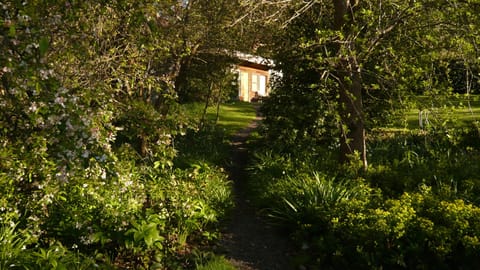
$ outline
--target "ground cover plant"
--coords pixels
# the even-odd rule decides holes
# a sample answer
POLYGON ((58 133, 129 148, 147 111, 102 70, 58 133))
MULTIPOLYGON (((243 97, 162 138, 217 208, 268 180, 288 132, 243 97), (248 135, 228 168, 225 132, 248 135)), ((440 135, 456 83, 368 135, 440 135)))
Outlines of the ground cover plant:
MULTIPOLYGON (((454 126, 445 125, 441 128, 417 127, 402 131, 385 128, 374 131, 368 140, 370 167, 364 172, 361 161, 353 159, 349 164, 339 164, 333 145, 329 148, 323 143, 311 144, 313 138, 306 138, 310 151, 303 151, 301 142, 296 146, 280 142, 266 144, 261 136, 251 142, 254 154, 250 169, 251 180, 250 189, 258 205, 264 208, 264 212, 273 222, 291 232, 291 236, 297 244, 299 252, 295 262, 308 268, 333 269, 343 268, 350 269, 473 269, 479 260, 480 230, 478 223, 480 179, 478 175, 480 161, 479 134, 474 122, 461 122, 454 126)), ((462 120, 464 111, 454 111, 462 120)))

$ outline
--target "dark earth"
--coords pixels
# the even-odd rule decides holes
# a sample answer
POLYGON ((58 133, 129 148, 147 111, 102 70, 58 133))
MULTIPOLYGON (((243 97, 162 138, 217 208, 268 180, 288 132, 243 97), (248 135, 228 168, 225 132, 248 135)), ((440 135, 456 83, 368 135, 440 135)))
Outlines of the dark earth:
POLYGON ((293 253, 286 234, 282 234, 277 228, 270 226, 249 202, 248 197, 246 183, 247 176, 246 169, 248 162, 248 153, 245 146, 248 136, 258 125, 262 118, 259 117, 246 128, 238 132, 232 139, 232 164, 228 169, 230 177, 234 184, 235 208, 232 212, 229 222, 224 230, 222 239, 220 242, 220 251, 237 269, 244 270, 273 270, 294 269, 290 262, 290 258, 293 253))

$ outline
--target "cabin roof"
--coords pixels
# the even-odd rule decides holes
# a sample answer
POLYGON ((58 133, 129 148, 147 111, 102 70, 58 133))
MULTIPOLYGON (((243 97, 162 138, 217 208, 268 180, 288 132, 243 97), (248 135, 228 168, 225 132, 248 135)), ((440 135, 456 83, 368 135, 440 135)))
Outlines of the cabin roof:
POLYGON ((270 59, 255 55, 239 52, 235 52, 235 57, 242 61, 238 64, 241 66, 245 66, 263 70, 268 70, 274 67, 274 61, 270 59))
POLYGON ((262 64, 259 64, 246 61, 243 61, 239 63, 238 66, 243 67, 247 67, 256 69, 266 71, 270 70, 270 67, 266 65, 262 64))

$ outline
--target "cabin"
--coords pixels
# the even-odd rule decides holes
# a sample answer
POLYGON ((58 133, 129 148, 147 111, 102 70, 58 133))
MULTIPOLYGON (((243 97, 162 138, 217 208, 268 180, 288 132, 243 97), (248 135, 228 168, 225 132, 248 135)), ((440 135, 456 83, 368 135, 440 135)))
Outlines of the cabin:
POLYGON ((269 84, 272 73, 273 61, 259 56, 241 53, 237 53, 236 56, 240 61, 236 68, 236 71, 238 75, 238 83, 239 87, 238 92, 238 98, 240 101, 253 102, 261 100, 264 97, 268 96, 270 92, 270 86, 269 84))

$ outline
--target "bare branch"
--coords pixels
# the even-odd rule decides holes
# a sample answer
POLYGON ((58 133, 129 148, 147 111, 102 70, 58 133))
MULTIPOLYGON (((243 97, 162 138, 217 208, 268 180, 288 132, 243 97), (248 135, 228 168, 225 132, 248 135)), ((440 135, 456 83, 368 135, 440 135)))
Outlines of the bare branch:
POLYGON ((286 27, 287 25, 302 14, 313 6, 313 5, 318 2, 316 0, 313 0, 306 2, 300 9, 296 10, 293 16, 292 16, 282 24, 282 28, 286 27))
POLYGON ((282 28, 311 8, 315 4, 319 2, 319 0, 310 0, 306 1, 294 0, 242 0, 241 5, 244 9, 241 14, 230 26, 234 26, 241 22, 247 18, 256 18, 265 24, 276 22, 285 18, 281 15, 285 12, 289 10, 288 7, 294 7, 296 4, 301 6, 293 12, 295 13, 280 24, 282 28), (262 16, 255 16, 257 12, 263 12, 262 16))
POLYGON ((374 50, 379 44, 381 40, 391 32, 397 28, 408 16, 408 11, 413 7, 409 6, 408 6, 399 13, 399 14, 393 21, 389 26, 381 30, 375 38, 370 43, 366 52, 362 58, 364 59, 368 59, 368 57, 372 54, 374 50))

